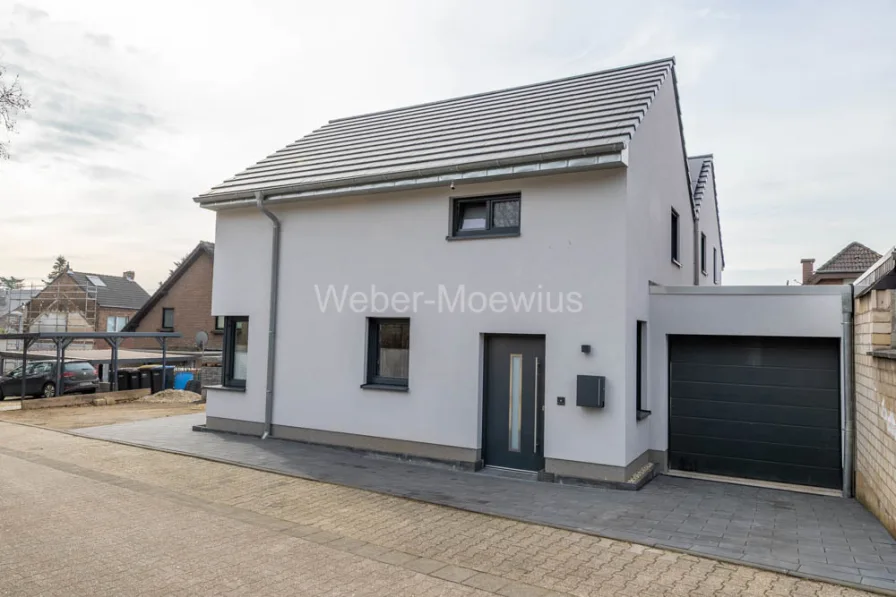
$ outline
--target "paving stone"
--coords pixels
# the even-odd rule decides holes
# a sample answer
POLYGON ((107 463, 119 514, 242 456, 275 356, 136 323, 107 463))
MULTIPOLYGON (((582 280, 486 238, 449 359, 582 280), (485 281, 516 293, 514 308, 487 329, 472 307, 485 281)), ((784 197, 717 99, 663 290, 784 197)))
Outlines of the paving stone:
POLYGON ((417 559, 406 562, 402 565, 406 568, 424 574, 429 574, 447 566, 446 563, 424 558, 417 558, 417 559))
POLYGON ((834 567, 863 556, 880 557, 879 566, 896 570, 896 543, 870 513, 854 500, 663 476, 659 476, 638 492, 522 481, 405 462, 298 443, 190 431, 193 424, 201 424, 203 415, 189 415, 82 430, 85 436, 117 440, 264 467, 301 477, 431 502, 514 519, 604 535, 622 540, 689 550, 703 542, 703 549, 721 549, 730 556, 743 541, 743 561, 786 564, 785 568, 801 563, 825 579, 824 572, 839 573, 834 567))
POLYGON ((478 573, 465 580, 464 580, 462 584, 493 593, 506 586, 511 582, 510 580, 500 577, 485 573, 478 573))
POLYGON ((432 572, 430 575, 431 576, 452 582, 460 583, 468 579, 477 573, 476 571, 467 568, 450 565, 432 572))

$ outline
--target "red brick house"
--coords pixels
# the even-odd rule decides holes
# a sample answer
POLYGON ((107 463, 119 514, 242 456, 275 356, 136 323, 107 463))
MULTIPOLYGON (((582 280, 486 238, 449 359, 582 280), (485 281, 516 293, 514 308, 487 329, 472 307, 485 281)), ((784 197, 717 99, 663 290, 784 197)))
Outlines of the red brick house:
POLYGON ((850 284, 871 267, 882 257, 879 253, 858 242, 852 242, 819 268, 814 270, 815 258, 801 259, 802 271, 802 285, 837 285, 850 284))
MULTIPOLYGON (((223 325, 216 325, 218 320, 211 313, 212 275, 214 259, 214 244, 204 241, 199 243, 135 315, 130 319, 124 331, 147 332, 180 332, 183 338, 168 340, 168 349, 197 350, 195 339, 198 331, 205 331, 208 335, 207 349, 220 350, 223 343, 223 325)), ((127 339, 125 347, 140 349, 159 349, 158 341, 151 339, 127 339)))
MULTIPOLYGON (((149 295, 135 280, 134 271, 128 271, 119 276, 81 272, 67 271, 54 279, 25 305, 23 328, 31 332, 48 331, 92 332, 97 331, 120 331, 147 301, 149 295)), ((93 343, 93 347, 99 349, 108 348, 106 341, 98 340, 93 343)))

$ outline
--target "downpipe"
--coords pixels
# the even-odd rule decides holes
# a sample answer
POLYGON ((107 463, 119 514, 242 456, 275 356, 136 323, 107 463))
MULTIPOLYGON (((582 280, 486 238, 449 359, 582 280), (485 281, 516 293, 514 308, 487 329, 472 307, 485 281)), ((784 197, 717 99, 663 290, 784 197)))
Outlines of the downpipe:
POLYGON ((842 492, 843 498, 850 498, 854 496, 855 439, 855 391, 854 316, 854 290, 852 285, 847 285, 847 289, 842 293, 842 337, 841 341, 843 366, 843 383, 844 405, 843 411, 844 443, 844 458, 842 492))
POLYGON ((271 220, 272 225, 271 267, 269 297, 270 295, 269 314, 268 347, 267 357, 264 430, 261 439, 266 439, 272 434, 272 423, 274 392, 276 336, 278 305, 281 222, 265 205, 263 192, 255 192, 256 205, 261 212, 271 220))

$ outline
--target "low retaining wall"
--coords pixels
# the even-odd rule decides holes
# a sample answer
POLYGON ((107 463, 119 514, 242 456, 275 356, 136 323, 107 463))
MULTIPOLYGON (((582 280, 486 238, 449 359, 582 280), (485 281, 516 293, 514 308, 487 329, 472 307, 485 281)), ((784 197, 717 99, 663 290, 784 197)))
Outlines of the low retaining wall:
POLYGON ((97 394, 83 394, 67 395, 58 397, 27 400, 21 402, 22 410, 49 408, 92 405, 96 406, 134 401, 142 397, 150 395, 150 388, 139 389, 97 394))

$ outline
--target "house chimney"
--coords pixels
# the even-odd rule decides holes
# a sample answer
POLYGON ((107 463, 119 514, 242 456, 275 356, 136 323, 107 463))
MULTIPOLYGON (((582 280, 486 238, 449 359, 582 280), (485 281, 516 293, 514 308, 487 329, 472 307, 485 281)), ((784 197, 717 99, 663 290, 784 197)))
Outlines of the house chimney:
POLYGON ((130 281, 134 281, 135 277, 135 272, 133 271, 126 271, 124 272, 123 273, 123 277, 128 280, 130 281))
POLYGON ((815 258, 809 259, 801 259, 802 269, 802 284, 806 284, 814 274, 814 268, 815 258))

